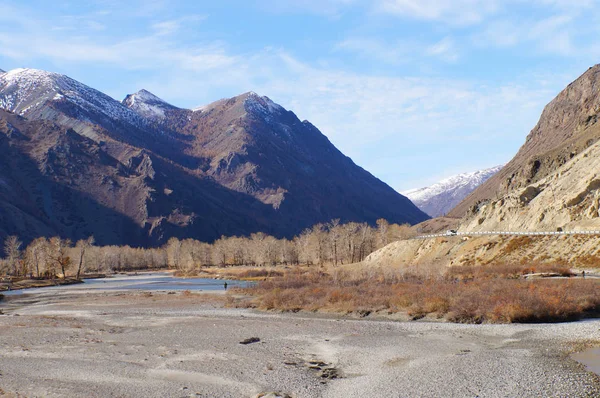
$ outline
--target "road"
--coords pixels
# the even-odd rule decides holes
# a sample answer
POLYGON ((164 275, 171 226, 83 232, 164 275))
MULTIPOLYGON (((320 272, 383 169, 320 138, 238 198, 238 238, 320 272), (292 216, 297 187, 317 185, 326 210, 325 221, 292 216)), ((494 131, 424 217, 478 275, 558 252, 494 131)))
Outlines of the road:
POLYGON ((550 231, 487 231, 465 232, 459 232, 453 233, 447 232, 436 234, 421 235, 411 238, 414 239, 428 239, 440 237, 462 237, 485 236, 493 235, 512 236, 552 236, 575 235, 596 235, 600 236, 600 229, 595 231, 558 231, 554 232, 550 231))

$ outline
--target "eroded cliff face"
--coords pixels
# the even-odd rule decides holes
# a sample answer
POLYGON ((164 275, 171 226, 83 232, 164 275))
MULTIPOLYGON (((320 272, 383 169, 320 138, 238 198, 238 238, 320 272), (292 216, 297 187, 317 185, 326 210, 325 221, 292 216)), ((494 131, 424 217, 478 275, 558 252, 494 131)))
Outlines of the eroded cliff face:
POLYGON ((596 143, 537 182, 515 188, 503 196, 474 206, 461 223, 460 231, 555 231, 559 228, 566 230, 600 230, 599 206, 600 196, 600 143, 596 143))
MULTIPOLYGON (((600 143, 597 142, 537 182, 515 188, 503 196, 472 207, 469 212, 459 223, 458 230, 463 232, 480 231, 555 231, 560 228, 565 231, 588 230, 600 230, 600 143)), ((494 263, 557 263, 577 267, 598 267, 600 263, 600 236, 523 236, 448 237, 423 240, 419 239, 395 242, 374 253, 364 261, 369 267, 409 266, 429 267, 433 266, 478 265, 494 263)))
POLYGON ((473 237, 448 237, 423 240, 407 240, 394 242, 367 257, 362 265, 371 268, 398 268, 415 267, 436 272, 446 267, 463 265, 476 266, 490 264, 558 264, 570 267, 597 268, 600 263, 600 237, 575 235, 574 236, 495 236, 473 237))
POLYGON ((462 217, 476 204, 504 196, 515 189, 523 188, 544 178, 588 148, 600 139, 600 129, 597 124, 600 111, 600 65, 596 65, 588 70, 576 80, 570 84, 545 107, 537 125, 532 129, 525 142, 513 159, 495 175, 475 190, 448 214, 453 217, 462 217))
MULTIPOLYGON (((481 231, 553 231, 600 230, 600 125, 597 121, 600 110, 600 66, 594 66, 566 88, 545 108, 538 124, 528 136, 526 142, 512 161, 500 171, 477 189, 450 214, 462 214, 457 229, 464 232, 481 231)), ((569 266, 596 267, 600 265, 600 236, 555 236, 543 237, 485 236, 475 238, 453 237, 395 242, 368 257, 364 263, 370 266, 429 266, 476 265, 509 262, 523 263, 532 262, 561 263, 569 266)))

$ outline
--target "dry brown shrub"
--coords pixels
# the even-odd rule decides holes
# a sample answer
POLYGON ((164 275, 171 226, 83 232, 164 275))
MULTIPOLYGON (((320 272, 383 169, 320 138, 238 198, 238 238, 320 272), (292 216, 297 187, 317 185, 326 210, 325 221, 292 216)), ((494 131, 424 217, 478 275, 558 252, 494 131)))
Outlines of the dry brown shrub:
POLYGON ((258 308, 291 311, 307 310, 312 311, 321 310, 367 314, 373 311, 383 311, 390 313, 402 311, 417 319, 431 313, 455 322, 479 323, 484 322, 539 322, 571 320, 600 312, 600 285, 597 280, 569 279, 548 279, 526 280, 518 278, 525 274, 535 272, 571 273, 563 267, 552 265, 531 265, 526 267, 505 264, 493 266, 451 268, 443 278, 410 272, 397 272, 393 274, 373 271, 358 273, 336 273, 331 275, 315 271, 293 271, 268 281, 262 282, 246 290, 256 297, 252 304, 258 308))
POLYGON ((284 275, 284 273, 280 271, 263 269, 250 269, 245 271, 237 273, 235 276, 240 279, 247 278, 270 277, 280 277, 284 275))
POLYGON ((521 236, 510 239, 504 250, 507 254, 512 253, 525 247, 533 243, 533 238, 528 236, 521 236))

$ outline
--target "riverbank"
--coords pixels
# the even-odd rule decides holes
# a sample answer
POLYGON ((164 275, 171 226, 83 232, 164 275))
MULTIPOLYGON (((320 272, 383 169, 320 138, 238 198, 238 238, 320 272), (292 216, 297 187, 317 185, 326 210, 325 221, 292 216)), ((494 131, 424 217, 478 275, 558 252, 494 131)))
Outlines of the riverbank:
POLYGON ((7 282, 0 283, 0 293, 9 291, 26 289, 35 288, 40 288, 53 286, 57 286, 77 284, 83 283, 82 279, 70 278, 57 278, 55 279, 23 279, 14 281, 9 283, 7 282))
POLYGON ((518 396, 523 397, 600 396, 598 378, 568 357, 573 348, 600 344, 600 321, 534 325, 469 325, 445 323, 371 321, 319 314, 284 314, 225 308, 227 296, 181 292, 98 292, 92 295, 72 292, 63 294, 48 293, 15 296, 0 306, 7 315, 0 316, 0 389, 8 393, 30 396, 141 396, 252 397, 264 392, 279 391, 295 397, 438 396, 518 396), (244 345, 239 342, 255 336, 261 341, 244 345))

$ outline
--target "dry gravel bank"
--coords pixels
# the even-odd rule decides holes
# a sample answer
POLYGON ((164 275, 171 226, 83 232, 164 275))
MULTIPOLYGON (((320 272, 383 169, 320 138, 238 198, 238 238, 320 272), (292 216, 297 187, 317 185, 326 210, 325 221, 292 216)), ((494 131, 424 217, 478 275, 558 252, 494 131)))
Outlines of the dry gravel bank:
POLYGON ((573 342, 600 340, 600 320, 548 325, 467 325, 443 323, 358 320, 300 314, 263 313, 223 308, 224 297, 201 294, 187 294, 102 292, 92 293, 47 293, 11 297, 0 305, 6 315, 0 316, 0 390, 25 396, 152 397, 251 397, 263 392, 280 391, 295 397, 432 397, 508 397, 570 397, 600 396, 598 378, 570 359, 566 353, 573 342), (238 343, 248 337, 260 337, 260 342, 244 345, 238 343))

